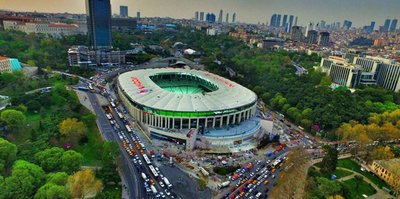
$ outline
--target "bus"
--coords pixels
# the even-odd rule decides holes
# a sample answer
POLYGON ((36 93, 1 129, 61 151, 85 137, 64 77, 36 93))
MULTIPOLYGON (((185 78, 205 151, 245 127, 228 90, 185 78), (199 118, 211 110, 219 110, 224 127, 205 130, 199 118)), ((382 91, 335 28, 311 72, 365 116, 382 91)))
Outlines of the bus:
POLYGON ((299 129, 303 131, 305 129, 303 127, 299 126, 298 127, 299 129))
POLYGON ((159 175, 158 173, 153 166, 154 165, 149 165, 150 170, 154 176, 155 177, 157 178, 159 175))
POLYGON ((128 132, 132 132, 132 130, 129 125, 125 125, 126 128, 128 132))
POLYGON ((146 163, 149 165, 151 164, 151 162, 147 155, 145 154, 143 154, 143 157, 146 163))
POLYGON ((122 112, 121 114, 118 110, 117 113, 120 119, 124 119, 124 116, 122 114, 122 112))

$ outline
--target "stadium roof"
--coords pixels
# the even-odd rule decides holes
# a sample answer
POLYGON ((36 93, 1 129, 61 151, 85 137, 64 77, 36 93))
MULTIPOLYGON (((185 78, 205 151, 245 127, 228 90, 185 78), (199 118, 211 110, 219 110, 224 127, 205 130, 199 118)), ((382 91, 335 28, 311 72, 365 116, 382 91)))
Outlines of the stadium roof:
POLYGON ((228 110, 248 105, 255 102, 257 98, 256 94, 250 90, 236 83, 224 78, 206 71, 193 70, 189 69, 169 68, 162 68, 160 69, 150 69, 136 70, 124 73, 119 76, 119 82, 121 87, 127 94, 130 99, 144 106, 160 110, 177 111, 198 112, 228 110), (150 79, 150 76, 164 73, 184 73, 194 75, 204 79, 208 80, 218 87, 216 91, 191 94, 176 93, 168 91, 158 86, 154 81, 150 79))

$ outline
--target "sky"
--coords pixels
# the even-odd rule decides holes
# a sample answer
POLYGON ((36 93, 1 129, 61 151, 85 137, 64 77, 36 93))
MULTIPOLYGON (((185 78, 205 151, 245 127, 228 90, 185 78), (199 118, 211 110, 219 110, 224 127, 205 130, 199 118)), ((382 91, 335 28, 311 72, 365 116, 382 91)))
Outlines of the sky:
MULTIPOLYGON (((376 21, 377 26, 383 25, 385 18, 395 18, 400 19, 400 0, 111 0, 112 8, 113 13, 118 14, 120 5, 128 5, 129 16, 136 16, 136 12, 140 11, 142 17, 151 17, 155 16, 162 17, 185 18, 193 18, 195 11, 213 12, 217 17, 220 9, 224 10, 224 21, 226 12, 230 12, 230 21, 233 12, 236 12, 236 20, 249 23, 269 23, 271 15, 275 13, 280 14, 291 14, 299 17, 299 25, 304 25, 313 22, 324 20, 330 23, 336 21, 343 23, 343 20, 348 19, 353 21, 353 26, 359 27, 368 24, 372 21, 376 21)), ((0 0, 0 9, 19 11, 58 12, 85 13, 85 0, 0 0)))

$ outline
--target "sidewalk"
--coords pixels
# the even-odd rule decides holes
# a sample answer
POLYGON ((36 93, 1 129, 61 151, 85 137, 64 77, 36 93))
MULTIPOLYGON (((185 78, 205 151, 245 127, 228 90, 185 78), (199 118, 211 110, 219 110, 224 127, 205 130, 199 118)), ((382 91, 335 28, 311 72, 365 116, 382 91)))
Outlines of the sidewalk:
POLYGON ((78 90, 75 90, 76 93, 79 99, 80 103, 93 113, 95 113, 91 103, 86 93, 82 91, 78 90))

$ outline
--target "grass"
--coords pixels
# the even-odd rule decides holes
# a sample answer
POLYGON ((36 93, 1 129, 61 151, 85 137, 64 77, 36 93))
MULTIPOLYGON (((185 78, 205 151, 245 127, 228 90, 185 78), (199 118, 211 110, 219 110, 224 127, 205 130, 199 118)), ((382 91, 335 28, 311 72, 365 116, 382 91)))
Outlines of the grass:
POLYGON ((373 174, 369 172, 365 171, 360 171, 361 167, 359 164, 352 160, 348 158, 344 159, 342 159, 338 160, 338 165, 336 166, 346 168, 352 170, 361 174, 365 177, 372 181, 374 184, 381 188, 383 187, 390 188, 390 186, 373 174))
POLYGON ((354 173, 351 172, 343 169, 338 168, 338 170, 337 168, 333 175, 335 175, 337 178, 338 179, 348 176, 354 173))
POLYGON ((344 181, 343 184, 348 187, 348 189, 350 192, 350 198, 348 199, 361 199, 365 197, 361 196, 364 194, 368 196, 372 195, 376 193, 376 190, 369 184, 363 180, 361 183, 358 183, 358 181, 356 179, 352 178, 352 179, 344 181), (358 184, 358 188, 357 189, 357 184, 358 184))

